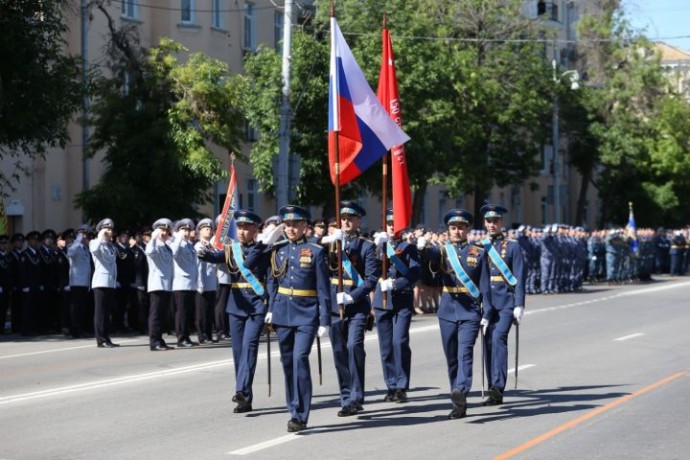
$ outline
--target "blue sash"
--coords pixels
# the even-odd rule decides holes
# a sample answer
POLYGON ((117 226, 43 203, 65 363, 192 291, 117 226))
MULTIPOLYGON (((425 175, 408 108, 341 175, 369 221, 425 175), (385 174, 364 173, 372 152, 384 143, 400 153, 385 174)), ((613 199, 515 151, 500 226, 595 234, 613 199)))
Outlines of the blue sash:
POLYGON ((488 238, 481 240, 483 246, 485 247, 492 261, 501 273, 510 286, 514 287, 517 283, 517 280, 512 273, 508 267, 505 262, 498 253, 491 242, 488 238))
POLYGON ((232 247, 233 257, 238 268, 242 276, 252 287, 255 293, 259 296, 263 296, 265 291, 263 287, 259 281, 249 269, 244 266, 243 259, 243 255, 242 248, 239 242, 233 240, 232 247))
POLYGON ((342 265, 344 270, 353 282, 355 287, 359 287, 364 283, 362 279, 356 270, 353 266, 348 256, 343 251, 342 256, 342 265))
MULTIPOLYGON (((397 269, 403 276, 407 276, 409 272, 408 268, 396 254, 390 242, 386 242, 386 251, 387 255, 391 262, 395 265, 397 269)), ((383 274, 385 279, 387 276, 387 274, 383 274)))
POLYGON ((450 243, 446 243, 445 248, 452 267, 457 277, 468 290, 472 297, 476 299, 480 297, 480 291, 465 271, 460 262, 454 246, 450 243))

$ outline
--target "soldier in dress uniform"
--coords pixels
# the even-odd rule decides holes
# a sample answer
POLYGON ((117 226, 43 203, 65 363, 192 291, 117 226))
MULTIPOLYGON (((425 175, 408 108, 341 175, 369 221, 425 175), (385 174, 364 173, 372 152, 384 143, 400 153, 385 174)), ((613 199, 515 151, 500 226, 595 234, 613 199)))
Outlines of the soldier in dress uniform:
POLYGON ((148 324, 151 351, 163 351, 175 348, 167 345, 162 336, 164 321, 171 304, 171 299, 173 275, 173 258, 172 251, 167 242, 170 238, 173 225, 172 220, 165 218, 161 218, 154 222, 150 241, 146 244, 145 253, 147 257, 148 275, 147 288, 150 298, 148 324))
POLYGON ((58 293, 58 267, 56 258, 55 245, 57 235, 55 231, 51 229, 47 229, 42 232, 41 237, 41 244, 38 251, 41 261, 42 268, 41 273, 41 284, 43 287, 39 296, 39 304, 44 309, 37 311, 37 324, 41 333, 47 333, 56 329, 59 323, 60 311, 60 301, 58 293))
MULTIPOLYGON (((214 312, 216 301, 216 292, 218 284, 218 280, 216 274, 216 266, 212 263, 201 259, 198 266, 197 293, 195 298, 196 316, 196 325, 199 343, 202 344, 213 343, 213 332, 214 312)), ((214 228, 213 221, 207 217, 199 221, 196 226, 196 230, 199 240, 195 243, 194 248, 197 253, 203 252, 205 248, 211 245, 211 239, 213 235, 214 228)))
POLYGON ((149 297, 147 292, 148 270, 148 264, 145 249, 147 244, 151 238, 151 229, 148 227, 140 230, 135 236, 136 243, 131 246, 133 257, 133 285, 132 304, 136 306, 135 309, 138 317, 137 324, 138 331, 144 335, 148 335, 149 301, 149 297))
POLYGON ((473 351, 480 327, 482 317, 488 320, 492 314, 489 266, 485 248, 467 242, 467 233, 473 222, 473 215, 463 209, 452 209, 445 214, 444 221, 448 228, 450 241, 441 247, 433 247, 429 264, 432 271, 436 273, 440 272, 443 285, 438 315, 443 347, 447 362, 453 408, 449 415, 449 419, 458 419, 466 416, 467 397, 472 385, 473 351))
POLYGON ((486 344, 486 367, 488 375, 489 391, 485 405, 497 405, 503 403, 503 393, 506 385, 508 365, 508 349, 507 342, 510 329, 513 324, 519 325, 522 318, 525 304, 525 268, 522 253, 516 240, 508 240, 500 230, 503 224, 503 214, 509 212, 505 208, 492 204, 485 204, 480 210, 484 218, 484 224, 489 236, 481 241, 482 246, 486 249, 490 263, 491 303, 493 307, 489 319, 482 319, 481 324, 485 328, 486 344))
POLYGON ((20 284, 21 255, 24 248, 25 238, 23 234, 19 233, 14 233, 10 239, 11 248, 9 254, 10 284, 11 284, 10 303, 10 309, 12 318, 11 333, 19 333, 21 329, 21 308, 22 292, 20 284))
POLYGON ((319 244, 321 243, 321 239, 325 236, 326 232, 326 223, 324 219, 316 219, 313 223, 313 235, 307 240, 312 243, 319 244))
POLYGON ((89 229, 88 225, 83 225, 77 228, 75 240, 67 246, 67 255, 69 262, 69 281, 71 302, 70 315, 70 332, 73 338, 81 338, 84 332, 84 321, 89 302, 89 293, 92 275, 91 258, 89 247, 89 240, 87 236, 89 229))
POLYGON ((21 322, 20 329, 22 335, 32 335, 37 332, 38 320, 38 316, 43 313, 41 306, 42 294, 44 287, 42 284, 43 280, 43 265, 41 261, 40 248, 40 233, 37 231, 30 231, 26 236, 27 246, 21 253, 19 271, 19 288, 22 292, 21 305, 21 322))
POLYGON ((70 269, 69 259, 67 253, 67 248, 75 240, 75 230, 70 228, 58 235, 56 249, 56 259, 58 279, 57 286, 60 302, 60 326, 62 334, 67 337, 71 336, 70 327, 71 291, 69 279, 70 269))
POLYGON ((260 337, 264 327, 264 320, 267 310, 268 295, 266 291, 266 279, 270 262, 268 257, 259 258, 257 263, 252 265, 251 269, 245 265, 245 257, 256 245, 254 240, 262 221, 258 215, 248 210, 237 210, 234 215, 237 228, 236 240, 224 245, 224 250, 219 251, 207 246, 198 249, 199 256, 204 261, 226 265, 230 276, 231 290, 226 309, 232 342, 233 359, 236 382, 233 400, 237 405, 232 412, 237 413, 245 413, 252 410, 253 396, 252 386, 256 369, 260 337))
POLYGON ((680 230, 676 230, 671 241, 670 252, 670 276, 683 276, 685 271, 684 262, 686 246, 686 241, 682 231, 680 230))
POLYGON ((311 214, 301 206, 289 205, 280 209, 281 220, 285 225, 285 239, 267 248, 267 244, 275 240, 275 232, 280 226, 270 232, 265 233, 245 259, 245 266, 252 269, 265 258, 264 254, 268 254, 271 266, 267 281, 267 288, 269 295, 269 310, 265 317, 266 322, 274 325, 278 339, 285 380, 287 408, 291 416, 287 426, 288 433, 306 430, 311 407, 312 385, 309 357, 315 337, 326 334, 331 322, 330 283, 326 250, 321 246, 306 241, 305 234, 311 214))
POLYGON ((178 347, 191 347, 196 344, 190 340, 190 325, 194 310, 198 278, 198 261, 193 242, 190 238, 190 231, 195 227, 192 219, 184 218, 175 223, 173 236, 170 246, 173 256, 173 279, 172 288, 175 307, 175 327, 178 347))
POLYGON ((110 317, 115 300, 115 291, 117 279, 117 266, 116 261, 117 255, 113 243, 114 222, 110 218, 105 218, 98 223, 96 227, 97 237, 88 243, 94 264, 94 270, 92 280, 95 307, 94 316, 94 331, 98 348, 113 348, 119 345, 112 342, 109 336, 109 329, 110 317))
POLYGON ((133 278, 134 276, 134 256, 129 242, 130 236, 129 230, 125 229, 118 233, 114 245, 117 255, 117 272, 118 274, 115 295, 115 310, 113 313, 111 326, 113 331, 124 331, 129 327, 136 323, 136 318, 134 321, 129 316, 132 310, 130 303, 133 278), (128 318, 127 327, 125 321, 126 315, 128 318))
POLYGON ((337 415, 342 417, 355 415, 363 409, 364 398, 365 354, 364 337, 371 309, 370 294, 375 287, 380 274, 380 269, 376 256, 376 250, 373 242, 358 235, 362 217, 366 216, 366 211, 356 203, 351 201, 343 201, 340 205, 341 229, 336 229, 331 235, 322 237, 322 244, 330 244, 329 259, 331 279, 331 322, 330 337, 340 390, 341 408, 337 415), (338 261, 336 249, 338 240, 342 241, 342 256, 343 292, 338 292, 338 261), (340 305, 343 305, 343 319, 340 318, 340 305))
POLYGON ((11 256, 8 251, 9 247, 9 239, 8 235, 2 234, 0 237, 0 334, 4 333, 10 302, 10 298, 12 289, 11 276, 11 256))
POLYGON ((392 209, 388 209, 386 215, 386 232, 376 233, 373 238, 379 252, 389 259, 388 273, 383 273, 377 285, 373 299, 384 379, 387 389, 384 401, 404 403, 408 401, 407 394, 410 385, 411 355, 409 331, 414 305, 413 287, 420 278, 421 274, 418 251, 416 246, 408 243, 394 233, 392 209))

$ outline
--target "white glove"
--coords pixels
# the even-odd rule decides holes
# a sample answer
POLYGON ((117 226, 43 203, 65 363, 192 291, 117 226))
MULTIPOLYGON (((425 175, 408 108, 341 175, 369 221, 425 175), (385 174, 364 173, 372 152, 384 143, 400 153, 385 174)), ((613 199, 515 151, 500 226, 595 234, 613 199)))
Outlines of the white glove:
POLYGON ((387 233, 385 232, 378 232, 374 234, 374 243, 375 243, 377 247, 388 241, 389 237, 387 233))
POLYGON ((157 228, 152 232, 151 237, 154 240, 160 239, 159 238, 162 232, 160 228, 157 228))
POLYGON ((105 229, 101 229, 98 233, 98 239, 100 240, 104 239, 104 236, 107 230, 107 229, 103 228, 105 229))
POLYGON ((84 237, 84 234, 80 232, 81 233, 78 233, 76 237, 76 241, 77 243, 81 243, 84 237))
POLYGON ((484 318, 482 318, 480 322, 480 324, 482 331, 482 335, 485 335, 488 327, 489 323, 488 319, 484 318))
POLYGON ((25 293, 29 293, 30 289, 31 288, 26 287, 22 289, 22 292, 25 293))
POLYGON ((69 285, 67 286, 65 286, 64 289, 65 292, 70 292, 70 290, 71 290, 69 285))
POLYGON ((318 337, 322 337, 326 334, 328 333, 329 326, 319 326, 318 330, 317 331, 317 335, 318 337))
POLYGON ((280 225, 276 226, 273 230, 265 231, 258 236, 258 241, 266 245, 266 246, 270 246, 274 244, 282 234, 285 227, 285 225, 281 223, 280 225))
POLYGON ((197 288, 197 290, 198 294, 203 295, 204 291, 203 287, 201 287, 197 288))
POLYGON ((524 308, 519 306, 516 306, 513 311, 513 316, 516 323, 516 324, 520 324, 521 320, 523 316, 524 308))
POLYGON ((116 288, 120 288, 121 286, 120 282, 117 282, 116 280, 116 288))
POLYGON ((264 319, 264 323, 269 324, 273 323, 272 322, 272 312, 267 312, 264 319))
POLYGON ((335 228, 333 231, 330 235, 325 236, 321 239, 321 243, 324 244, 329 244, 335 242, 339 240, 344 240, 344 232, 340 229, 335 228))
POLYGON ((383 280, 380 281, 381 286, 381 290, 382 292, 391 291, 393 290, 393 285, 394 281, 391 277, 387 279, 383 280))
POLYGON ((338 292, 336 296, 337 298, 337 304, 340 305, 348 305, 354 303, 354 299, 353 298, 349 293, 343 292, 338 292))
POLYGON ((421 250, 425 248, 427 244, 427 239, 424 237, 419 237, 417 241, 417 246, 418 250, 421 250))

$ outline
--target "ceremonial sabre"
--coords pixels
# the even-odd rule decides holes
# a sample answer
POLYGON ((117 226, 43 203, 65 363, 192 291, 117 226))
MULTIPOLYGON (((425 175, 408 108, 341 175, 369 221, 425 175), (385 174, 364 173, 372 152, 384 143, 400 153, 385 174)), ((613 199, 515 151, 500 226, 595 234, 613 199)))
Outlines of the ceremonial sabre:
POLYGON ((267 352, 267 357, 268 389, 268 396, 271 397, 271 339, 271 328, 270 324, 267 324, 266 327, 267 352))
POLYGON ((514 389, 517 389, 518 385, 518 373, 519 351, 519 323, 516 323, 516 332, 515 336, 516 340, 515 361, 515 372, 514 385, 514 389))
POLYGON ((323 379, 322 359, 321 348, 321 344, 320 337, 316 336, 317 344, 317 351, 318 365, 319 381, 319 385, 322 385, 323 379))

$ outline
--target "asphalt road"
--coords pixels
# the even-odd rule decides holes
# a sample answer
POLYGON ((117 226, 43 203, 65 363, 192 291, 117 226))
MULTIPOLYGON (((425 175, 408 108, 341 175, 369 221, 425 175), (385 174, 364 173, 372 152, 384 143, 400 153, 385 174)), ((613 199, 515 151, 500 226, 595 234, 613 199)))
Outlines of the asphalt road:
POLYGON ((354 418, 340 418, 336 378, 328 340, 323 342, 323 386, 318 383, 315 349, 312 354, 314 401, 308 430, 298 434, 287 434, 283 379, 276 344, 272 348, 272 397, 268 397, 266 347, 262 343, 254 390, 254 411, 247 414, 232 414, 234 385, 230 347, 221 344, 160 353, 150 353, 146 337, 132 336, 113 338, 123 346, 116 349, 97 349, 93 340, 65 340, 50 337, 27 341, 5 335, 0 342, 0 459, 154 459, 230 459, 243 456, 255 459, 297 458, 304 459, 420 458, 449 459, 527 458, 535 459, 690 459, 690 393, 687 389, 690 375, 690 279, 661 277, 654 283, 624 286, 587 286, 584 293, 529 297, 520 335, 519 389, 513 391, 515 338, 511 332, 510 380, 502 407, 481 407, 479 347, 475 349, 474 387, 469 399, 468 418, 449 421, 448 379, 435 315, 415 316, 412 326, 412 385, 408 404, 382 403, 384 392, 376 333, 367 334, 366 410, 354 418))

